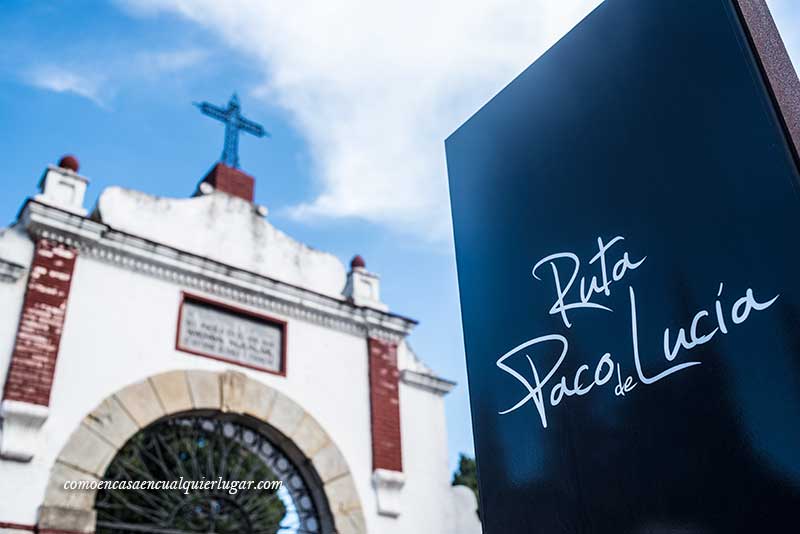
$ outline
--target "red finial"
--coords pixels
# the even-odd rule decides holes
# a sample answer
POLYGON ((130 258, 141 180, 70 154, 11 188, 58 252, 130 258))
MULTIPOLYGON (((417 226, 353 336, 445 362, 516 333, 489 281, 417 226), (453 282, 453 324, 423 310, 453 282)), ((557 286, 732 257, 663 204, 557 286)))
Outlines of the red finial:
POLYGON ((364 261, 363 257, 359 255, 355 255, 351 261, 351 269, 360 268, 365 268, 366 266, 365 259, 364 261))
POLYGON ((79 163, 76 157, 72 155, 64 155, 60 160, 58 164, 59 167, 70 170, 77 173, 79 169, 79 163))

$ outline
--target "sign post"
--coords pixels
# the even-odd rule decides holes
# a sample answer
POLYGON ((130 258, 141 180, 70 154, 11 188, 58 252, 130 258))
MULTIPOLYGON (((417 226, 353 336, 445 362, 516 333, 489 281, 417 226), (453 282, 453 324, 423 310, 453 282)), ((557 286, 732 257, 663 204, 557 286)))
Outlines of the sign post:
POLYGON ((800 492, 800 258, 800 177, 797 160, 800 88, 763 1, 717 0, 694 2, 607 0, 447 139, 448 166, 483 519, 485 534, 569 534, 786 532, 796 529, 800 492))

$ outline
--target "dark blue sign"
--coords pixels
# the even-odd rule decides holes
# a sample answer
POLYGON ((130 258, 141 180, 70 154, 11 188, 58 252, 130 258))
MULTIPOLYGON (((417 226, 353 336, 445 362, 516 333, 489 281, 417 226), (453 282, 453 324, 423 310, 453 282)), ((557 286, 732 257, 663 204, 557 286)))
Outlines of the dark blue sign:
POLYGON ((447 139, 447 153, 483 519, 486 533, 719 534, 799 531, 800 485, 800 175, 790 145, 735 6, 729 0, 681 1, 608 0, 447 139))

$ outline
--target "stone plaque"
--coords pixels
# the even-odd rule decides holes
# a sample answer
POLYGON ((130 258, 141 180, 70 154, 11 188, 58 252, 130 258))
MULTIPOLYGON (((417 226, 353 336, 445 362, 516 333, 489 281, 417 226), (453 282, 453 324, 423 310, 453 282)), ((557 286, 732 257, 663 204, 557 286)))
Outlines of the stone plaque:
POLYGON ((238 310, 197 299, 187 297, 182 304, 178 328, 177 348, 180 350, 274 373, 284 373, 284 353, 285 323, 251 314, 242 310, 238 310))

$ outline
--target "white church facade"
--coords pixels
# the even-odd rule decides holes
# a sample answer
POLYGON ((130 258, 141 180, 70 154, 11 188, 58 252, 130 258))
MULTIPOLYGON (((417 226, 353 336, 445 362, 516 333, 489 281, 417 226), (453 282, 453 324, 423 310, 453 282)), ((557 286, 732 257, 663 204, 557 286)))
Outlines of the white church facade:
POLYGON ((273 227, 253 200, 254 179, 234 167, 219 162, 188 199, 168 199, 114 187, 104 190, 91 210, 83 202, 89 181, 78 173, 77 161, 69 157, 45 170, 38 193, 24 203, 15 222, 0 233, 0 497, 0 533, 160 533, 217 532, 355 534, 479 534, 475 497, 467 488, 450 486, 443 398, 455 384, 436 375, 417 358, 405 341, 416 321, 391 312, 380 296, 379 279, 357 255, 348 269, 334 256, 305 246, 273 227), (69 488, 74 481, 268 478, 283 483, 278 492, 144 491, 69 488))

